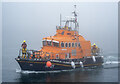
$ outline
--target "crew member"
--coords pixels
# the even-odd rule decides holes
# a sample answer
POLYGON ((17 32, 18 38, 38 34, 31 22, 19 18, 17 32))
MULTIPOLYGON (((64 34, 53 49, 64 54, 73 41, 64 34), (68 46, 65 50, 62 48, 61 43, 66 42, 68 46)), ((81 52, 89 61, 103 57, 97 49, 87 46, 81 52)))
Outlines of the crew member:
POLYGON ((96 53, 97 47, 95 43, 92 45, 92 52, 94 56, 96 53))
POLYGON ((100 52, 100 50, 95 43, 92 45, 92 54, 94 55, 98 55, 96 54, 100 52))
POLYGON ((22 58, 26 58, 27 48, 26 50, 27 45, 25 40, 24 40, 21 46, 22 48, 22 58))
POLYGON ((92 45, 93 50, 94 49, 97 49, 97 47, 95 43, 92 45))

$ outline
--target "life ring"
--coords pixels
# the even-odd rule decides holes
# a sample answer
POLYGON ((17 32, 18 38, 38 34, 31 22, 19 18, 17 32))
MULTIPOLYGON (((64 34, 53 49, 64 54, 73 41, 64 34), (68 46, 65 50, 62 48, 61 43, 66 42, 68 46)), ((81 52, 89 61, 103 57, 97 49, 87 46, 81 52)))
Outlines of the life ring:
POLYGON ((47 67, 51 67, 52 65, 53 64, 49 61, 47 61, 46 64, 47 67))

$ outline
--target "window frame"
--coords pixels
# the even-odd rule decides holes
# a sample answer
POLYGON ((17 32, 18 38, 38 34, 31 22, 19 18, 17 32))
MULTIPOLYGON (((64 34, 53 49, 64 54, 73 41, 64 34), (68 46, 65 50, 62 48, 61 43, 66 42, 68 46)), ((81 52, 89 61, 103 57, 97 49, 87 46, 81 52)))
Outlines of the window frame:
POLYGON ((43 42, 42 40, 43 46, 47 46, 47 42, 45 39, 43 42), (46 45, 44 45, 44 41, 45 43, 46 45))
POLYGON ((52 41, 47 41, 47 46, 52 46, 52 41), (50 42, 50 45, 48 45, 48 42, 50 42))
POLYGON ((71 42, 69 42, 68 45, 69 49, 71 46, 71 42), (70 43, 70 47, 69 45, 70 43))
POLYGON ((68 47, 68 43, 66 42, 65 41, 65 45, 66 49, 68 47), (67 47, 66 46, 67 43, 67 47))
POLYGON ((80 49, 81 47, 80 42, 79 41, 78 46, 80 49))
POLYGON ((64 48, 64 42, 62 42, 61 41, 61 48, 64 48), (62 43, 63 43, 63 47, 62 44, 62 43))
POLYGON ((72 47, 75 47, 75 45, 73 41, 72 43, 72 47))
POLYGON ((75 47, 77 47, 77 42, 75 42, 75 47))
POLYGON ((59 44, 60 43, 52 42, 54 47, 59 47, 59 44), (58 44, 57 46, 53 44, 58 44))

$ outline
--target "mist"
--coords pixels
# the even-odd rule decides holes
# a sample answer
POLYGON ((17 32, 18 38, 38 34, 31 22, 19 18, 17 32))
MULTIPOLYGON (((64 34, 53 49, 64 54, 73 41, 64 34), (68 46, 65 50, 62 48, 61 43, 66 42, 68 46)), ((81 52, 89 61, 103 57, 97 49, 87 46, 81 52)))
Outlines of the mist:
MULTIPOLYGON (((24 39, 25 39, 29 49, 33 49, 40 50, 40 49, 42 46, 42 39, 43 37, 52 36, 56 33, 56 26, 59 26, 60 22, 60 14, 62 15, 62 19, 64 19, 66 15, 67 16, 72 16, 72 13, 70 13, 74 10, 74 6, 76 3, 77 7, 78 14, 79 30, 79 34, 83 36, 86 40, 90 40, 91 42, 91 44, 96 43, 96 45, 102 49, 104 53, 117 53, 118 51, 118 10, 117 3, 105 2, 98 2, 100 3, 94 2, 79 2, 75 3, 69 2, 70 3, 62 2, 59 3, 55 2, 49 2, 45 3, 41 2, 37 3, 24 2, 16 3, 18 2, 12 3, 7 2, 2 4, 2 21, 3 25, 2 34, 2 40, 3 52, 6 53, 11 49, 13 48, 16 50, 12 52, 18 52, 24 39)), ((17 55, 17 53, 14 54, 17 55)))

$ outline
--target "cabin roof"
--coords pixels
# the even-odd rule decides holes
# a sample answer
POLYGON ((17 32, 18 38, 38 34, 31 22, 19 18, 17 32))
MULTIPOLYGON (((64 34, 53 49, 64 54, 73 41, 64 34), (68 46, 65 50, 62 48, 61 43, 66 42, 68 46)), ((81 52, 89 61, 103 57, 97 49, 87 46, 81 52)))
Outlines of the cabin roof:
POLYGON ((63 30, 57 30, 55 35, 53 36, 51 36, 43 38, 43 40, 53 40, 60 41, 73 42, 77 40, 78 38, 79 40, 80 41, 84 41, 86 40, 82 37, 84 36, 79 35, 77 32, 73 31, 63 30), (74 34, 76 33, 76 35, 74 34), (65 33, 62 33, 63 32, 65 33))

